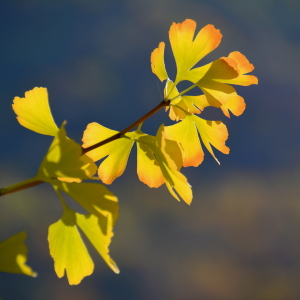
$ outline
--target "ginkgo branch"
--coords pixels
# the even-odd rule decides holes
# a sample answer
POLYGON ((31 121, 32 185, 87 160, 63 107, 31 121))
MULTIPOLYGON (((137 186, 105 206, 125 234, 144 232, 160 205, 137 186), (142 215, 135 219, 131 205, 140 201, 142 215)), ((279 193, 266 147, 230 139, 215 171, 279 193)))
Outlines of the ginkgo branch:
POLYGON ((162 108, 170 105, 170 100, 166 100, 164 99, 161 103, 154 108, 143 116, 129 126, 122 130, 116 134, 106 139, 86 148, 82 148, 82 154, 84 154, 88 152, 106 144, 120 138, 126 133, 133 129, 143 122, 149 118, 157 112, 162 108))
POLYGON ((7 187, 3 188, 0 189, 0 196, 6 195, 7 194, 12 193, 29 188, 40 184, 44 183, 44 181, 38 180, 34 179, 36 178, 32 178, 15 184, 7 187))

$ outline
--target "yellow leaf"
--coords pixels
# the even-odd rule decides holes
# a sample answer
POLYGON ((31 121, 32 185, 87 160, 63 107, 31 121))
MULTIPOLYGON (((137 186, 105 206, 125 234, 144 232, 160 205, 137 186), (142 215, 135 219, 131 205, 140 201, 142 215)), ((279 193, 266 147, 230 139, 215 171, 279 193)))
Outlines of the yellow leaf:
MULTIPOLYGON (((182 165, 182 152, 180 146, 177 142, 164 140, 163 126, 159 129, 156 137, 150 136, 138 130, 126 133, 125 137, 104 145, 87 153, 95 161, 100 159, 108 155, 108 156, 99 166, 98 174, 102 181, 107 184, 112 182, 115 178, 123 173, 126 166, 130 151, 134 143, 137 142, 138 155, 137 158, 137 171, 139 179, 150 187, 159 187, 164 181, 172 194, 178 201, 180 196, 186 203, 190 204, 192 197, 191 188, 186 179, 179 171, 182 165), (173 190, 173 189, 179 194, 179 198, 173 190)), ((88 125, 83 137, 83 147, 85 148, 116 134, 117 132, 104 127, 96 123, 92 123, 88 125)))
POLYGON ((90 213, 98 217, 111 215, 114 224, 118 216, 118 200, 116 196, 111 192, 103 185, 94 183, 79 183, 81 184, 72 183, 58 182, 54 184, 61 190, 67 194, 71 197, 90 213))
POLYGON ((153 152, 152 153, 151 149, 146 145, 155 143, 155 137, 151 136, 146 136, 140 138, 137 144, 137 173, 140 181, 146 184, 152 188, 157 188, 164 183, 164 178, 159 165, 157 162, 153 152))
POLYGON ((22 274, 28 275, 29 276, 36 277, 37 273, 32 270, 26 263, 27 259, 27 248, 23 241, 26 239, 26 232, 24 231, 15 235, 0 243, 0 271, 3 272, 22 274))
POLYGON ((169 79, 165 69, 164 58, 164 43, 160 43, 158 47, 151 54, 152 71, 158 76, 160 80, 167 80, 165 91, 165 98, 171 100, 169 116, 172 120, 181 120, 185 118, 185 111, 193 114, 200 113, 206 106, 212 106, 220 108, 227 117, 230 117, 229 111, 238 116, 242 114, 246 106, 243 98, 238 95, 233 87, 227 84, 249 85, 258 83, 257 77, 250 75, 245 75, 254 69, 245 56, 237 51, 230 53, 228 57, 223 57, 201 67, 193 68, 203 57, 215 49, 220 43, 222 36, 219 30, 215 29, 214 25, 208 25, 201 29, 195 37, 196 22, 192 20, 188 19, 181 23, 173 23, 169 32, 169 37, 176 64, 177 70, 176 77, 174 83, 169 79), (179 93, 176 87, 178 83, 185 80, 190 81, 201 89, 204 95, 194 96, 185 96, 184 93, 180 97, 176 97, 179 93))
POLYGON ((64 206, 64 212, 62 218, 57 222, 53 224, 49 227, 48 240, 49 241, 50 253, 54 260, 54 266, 56 274, 60 278, 64 276, 65 270, 67 275, 69 283, 72 285, 79 284, 83 278, 92 274, 94 268, 94 264, 87 250, 79 232, 78 227, 80 228, 107 264, 114 272, 119 273, 119 269, 113 260, 109 256, 109 247, 113 234, 112 230, 113 224, 113 219, 111 214, 108 214, 106 218, 102 216, 98 217, 91 214, 85 215, 79 214, 64 206))
POLYGON ((79 284, 83 278, 92 274, 93 273, 94 265, 83 242, 76 226, 76 213, 66 208, 65 209, 62 218, 57 222, 49 226, 48 238, 50 254, 54 260, 54 266, 56 274, 59 278, 63 277, 66 269, 69 284, 74 285, 79 284))
POLYGON ((67 137, 63 124, 54 139, 46 155, 41 164, 37 175, 37 179, 45 181, 49 181, 47 179, 60 178, 66 181, 77 181, 83 179, 89 179, 95 173, 97 168, 93 161, 88 157, 82 154, 81 146, 71 139, 67 137))
POLYGON ((181 197, 187 204, 191 203, 193 197, 191 187, 188 182, 186 177, 182 174, 179 171, 183 163, 182 158, 182 151, 180 146, 177 141, 168 142, 165 135, 164 129, 164 125, 161 125, 157 133, 156 138, 157 142, 156 144, 158 148, 161 152, 156 152, 156 156, 159 164, 160 164, 165 180, 166 185, 171 194, 179 201, 181 197), (177 145, 177 147, 174 146, 177 145))
POLYGON ((187 72, 198 62, 205 56, 216 48, 219 44, 221 40, 222 36, 219 30, 215 29, 214 25, 208 25, 202 28, 196 36, 194 39, 194 37, 196 26, 196 22, 192 20, 188 19, 183 22, 178 24, 174 23, 172 25, 169 32, 169 36, 172 49, 175 58, 177 69, 177 73, 175 81, 177 83, 182 80, 184 80, 185 73, 187 72))
POLYGON ((204 153, 201 146, 198 135, 198 132, 193 119, 191 116, 187 115, 185 119, 178 123, 170 126, 165 126, 165 133, 167 138, 173 140, 180 142, 183 148, 185 154, 183 164, 184 167, 192 166, 196 167, 201 164, 204 158, 204 153))
POLYGON ((228 117, 230 117, 229 110, 236 116, 237 116, 241 115, 244 111, 246 107, 246 106, 244 99, 240 96, 238 95, 234 95, 236 96, 229 97, 228 101, 224 104, 220 106, 220 107, 224 114, 225 115, 228 117))
POLYGON ((202 141, 205 146, 218 163, 219 163, 212 150, 211 145, 220 151, 225 154, 229 154, 229 148, 224 144, 228 137, 228 132, 226 126, 220 121, 208 121, 200 118, 194 115, 189 114, 181 122, 174 125, 168 126, 165 127, 165 133, 167 138, 177 141, 182 145, 185 154, 184 157, 183 167, 192 166, 197 166, 203 161, 204 155, 199 139, 198 134, 199 133, 202 141))
POLYGON ((238 66, 235 60, 231 58, 226 57, 222 57, 206 65, 190 70, 186 75, 185 79, 191 81, 195 84, 202 80, 208 80, 206 81, 215 80, 230 80, 235 78, 239 75, 239 71, 238 66))
POLYGON ((237 85, 248 86, 254 84, 258 84, 258 80, 256 76, 250 75, 244 75, 254 70, 254 67, 248 60, 244 55, 237 51, 233 52, 231 52, 228 56, 228 58, 233 59, 236 63, 239 70, 239 76, 235 78, 226 80, 225 78, 220 80, 221 79, 217 80, 224 83, 236 84, 237 85))
POLYGON ((198 86, 204 93, 204 95, 194 96, 188 96, 184 95, 180 97, 176 97, 179 93, 176 87, 172 81, 168 79, 165 89, 165 97, 171 100, 169 116, 174 121, 182 120, 186 114, 184 111, 194 114, 195 113, 200 113, 206 106, 212 106, 221 108, 224 113, 227 117, 230 117, 228 109, 230 110, 236 115, 241 115, 245 108, 245 104, 242 97, 238 96, 234 88, 222 82, 233 80, 239 77, 239 63, 234 58, 236 57, 224 57, 204 66, 187 71, 181 75, 181 80, 187 80, 192 82, 198 86))
POLYGON ((235 89, 228 84, 246 85, 257 84, 257 78, 252 75, 243 75, 243 72, 248 72, 253 69, 253 65, 251 65, 244 55, 238 52, 233 52, 227 57, 221 58, 205 66, 194 69, 187 73, 185 79, 191 81, 197 85, 203 92, 209 106, 219 107, 227 117, 230 117, 229 110, 235 115, 238 116, 242 114, 245 108, 245 104, 244 99, 237 94, 235 89))
POLYGON ((207 100, 207 99, 204 95, 194 96, 189 96, 185 95, 181 97, 180 96, 180 101, 174 105, 172 104, 169 106, 170 108, 169 116, 171 120, 178 121, 184 119, 186 115, 186 112, 193 114, 197 114, 201 113, 204 109, 206 107, 211 105, 207 100))
POLYGON ((187 73, 185 79, 190 81, 197 85, 201 89, 205 95, 209 106, 220 107, 226 103, 230 97, 237 95, 234 88, 221 82, 221 80, 230 80, 234 78, 238 77, 239 73, 238 69, 237 64, 233 59, 229 58, 221 58, 207 65, 192 70, 187 73))
POLYGON ((93 215, 86 215, 76 214, 77 224, 92 244, 103 259, 107 264, 114 272, 118 274, 120 272, 116 264, 109 254, 109 247, 111 240, 113 236, 112 227, 113 225, 112 216, 108 214, 107 218, 102 217, 98 218, 93 215), (106 228, 106 232, 103 232, 102 228, 106 228))
POLYGON ((164 60, 164 54, 165 44, 164 42, 160 42, 158 48, 154 49, 152 53, 151 54, 151 59, 150 57, 152 72, 157 75, 160 80, 163 81, 167 79, 168 77, 165 67, 164 60))
MULTIPOLYGON (((90 157, 93 161, 97 161, 107 156, 104 160, 100 165, 98 171, 99 178, 106 184, 110 184, 118 177, 122 175, 125 170, 130 152, 135 140, 131 139, 135 133, 126 133, 124 138, 120 138, 116 140, 88 152, 86 155, 90 157)), ((86 148, 114 135, 119 132, 107 128, 99 124, 94 122, 89 124, 84 132, 83 139, 83 148, 86 148)))
POLYGON ((217 107, 221 107, 226 104, 229 99, 233 97, 237 96, 237 94, 235 90, 232 86, 218 82, 214 81, 205 80, 201 80, 198 86, 201 84, 201 88, 210 106, 217 107))
POLYGON ((192 116, 195 122, 202 141, 205 146, 207 149, 219 164, 220 164, 216 157, 215 156, 211 147, 211 145, 213 146, 221 152, 225 154, 229 154, 229 149, 225 144, 225 142, 228 138, 228 132, 225 124, 224 124, 220 121, 211 121, 205 120, 196 116, 192 116))
POLYGON ((25 92, 25 98, 16 97, 14 98, 12 107, 17 116, 19 123, 23 126, 29 129, 38 133, 46 135, 55 136, 59 129, 55 123, 52 116, 48 101, 48 97, 47 88, 35 87, 34 89, 27 92, 25 92))
POLYGON ((165 183, 172 196, 179 201, 181 197, 187 204, 190 204, 192 200, 192 193, 191 188, 185 176, 182 175, 179 171, 182 165, 182 153, 181 148, 178 143, 174 141, 166 140, 164 134, 164 126, 162 125, 159 129, 155 138, 150 143, 149 140, 145 143, 145 138, 141 137, 137 142, 142 144, 146 155, 141 155, 142 151, 138 152, 138 166, 141 164, 139 160, 143 160, 142 166, 152 166, 152 167, 146 169, 142 168, 138 168, 138 173, 140 180, 152 187, 157 187, 158 185, 153 185, 152 183, 157 181, 160 186, 163 177, 165 183), (158 168, 153 166, 158 166, 160 169, 160 173, 158 168), (151 162, 144 162, 148 159, 151 162))

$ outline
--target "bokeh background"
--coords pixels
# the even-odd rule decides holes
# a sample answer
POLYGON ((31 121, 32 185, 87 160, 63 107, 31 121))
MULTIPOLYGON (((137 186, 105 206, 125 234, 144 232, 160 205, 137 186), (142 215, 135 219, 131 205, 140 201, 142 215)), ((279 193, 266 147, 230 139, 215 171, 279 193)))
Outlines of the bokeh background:
MULTIPOLYGON (((197 168, 188 168, 183 171, 193 186, 194 198, 191 206, 178 202, 169 195, 165 187, 150 189, 137 180, 135 156, 132 152, 126 173, 109 187, 120 199, 120 214, 110 252, 122 271, 118 276, 112 272, 94 250, 90 248, 96 267, 93 275, 84 279, 80 286, 69 286, 65 277, 59 280, 55 274, 47 243, 47 227, 61 217, 61 207, 51 187, 43 185, 1 198, 0 221, 0 241, 22 230, 28 231, 29 263, 40 275, 35 279, 20 275, 0 273, 0 296, 4 299, 74 299, 134 300, 138 299, 209 300, 300 300, 300 141, 299 137, 300 89, 300 0, 225 1, 217 0, 149 0, 138 1, 70 0, 52 1, 23 0, 19 1, 0 1, 0 94, 1 186, 9 185, 33 176, 51 141, 51 137, 39 135, 20 126, 11 108, 13 98, 37 86, 47 87, 53 114, 57 123, 67 120, 68 135, 79 142, 87 124, 94 121, 112 129, 120 130, 161 102, 162 85, 151 72, 149 59, 151 51, 162 41, 167 43, 168 69, 174 70, 168 39, 168 31, 172 22, 181 22, 187 18, 195 19, 199 29, 207 24, 214 24, 223 34, 222 44, 201 63, 206 63, 237 50, 243 53, 255 66, 254 74, 259 78, 259 86, 237 87, 239 94, 245 98, 248 107, 242 116, 226 119, 214 110, 204 112, 203 117, 213 116, 226 122, 230 135, 227 144, 231 149, 230 155, 216 154, 222 165, 218 166, 208 154, 202 165, 197 168)), ((171 124, 163 111, 144 124, 147 133, 154 134, 159 123, 171 124)))

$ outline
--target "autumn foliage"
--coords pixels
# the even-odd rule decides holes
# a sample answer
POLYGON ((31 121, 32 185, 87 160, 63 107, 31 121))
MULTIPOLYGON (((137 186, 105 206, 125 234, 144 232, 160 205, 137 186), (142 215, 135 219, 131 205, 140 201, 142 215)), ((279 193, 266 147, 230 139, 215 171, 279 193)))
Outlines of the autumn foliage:
MULTIPOLYGON (((0 189, 0 196, 45 182, 52 186, 62 206, 62 217, 49 227, 48 238, 50 253, 54 261, 54 268, 58 277, 63 277, 66 272, 70 284, 79 284, 84 277, 93 274, 94 265, 82 238, 83 234, 115 273, 119 273, 119 269, 109 254, 109 247, 113 234, 113 228, 118 216, 118 198, 105 187, 124 173, 132 147, 137 146, 137 173, 139 180, 152 188, 157 188, 164 184, 172 196, 178 201, 182 200, 190 205, 193 197, 192 189, 187 179, 181 172, 182 168, 192 166, 197 167, 202 163, 206 149, 219 164, 213 148, 225 154, 229 154, 229 148, 225 145, 229 135, 226 125, 221 121, 204 119, 199 116, 206 107, 212 106, 220 109, 228 117, 232 114, 239 117, 244 111, 246 106, 243 98, 238 94, 232 85, 246 86, 259 83, 254 75, 248 75, 254 68, 244 55, 237 51, 203 66, 195 66, 221 43, 222 33, 212 25, 207 25, 195 35, 196 21, 188 19, 181 23, 172 23, 169 33, 170 42, 176 65, 176 77, 170 80, 165 66, 164 57, 165 43, 161 42, 151 55, 151 70, 161 81, 165 81, 164 98, 158 107, 124 130, 116 131, 95 122, 89 123, 83 133, 82 146, 67 136, 64 122, 61 126, 57 126, 52 116, 48 100, 47 88, 37 87, 25 93, 25 98, 14 97, 13 108, 21 125, 40 134, 52 136, 53 140, 37 172, 36 176, 19 184, 0 189), (175 124, 168 126, 160 125, 154 137, 142 131, 142 124, 154 113, 164 107, 168 116, 175 124), (64 195, 68 195, 89 213, 83 214, 74 211, 65 202, 64 195), (191 82, 190 87, 183 91, 178 91, 178 84, 183 81, 191 82), (186 94, 193 88, 200 94, 193 96, 186 94), (99 167, 94 163, 101 160, 99 167)), ((26 274, 32 276, 37 275, 26 263, 28 250, 24 244, 25 232, 21 232, 0 244, 0 271, 26 274)))

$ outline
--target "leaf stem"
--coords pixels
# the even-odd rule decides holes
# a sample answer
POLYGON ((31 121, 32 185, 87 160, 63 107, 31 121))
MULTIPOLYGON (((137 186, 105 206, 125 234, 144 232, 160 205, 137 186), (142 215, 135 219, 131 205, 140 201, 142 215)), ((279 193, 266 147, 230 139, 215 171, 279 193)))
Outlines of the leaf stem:
POLYGON ((165 100, 164 98, 164 100, 150 111, 133 123, 121 131, 114 135, 106 139, 86 148, 82 148, 82 154, 84 154, 99 147, 104 145, 117 139, 121 138, 122 135, 133 129, 153 115, 162 108, 170 105, 170 100, 165 100))
POLYGON ((21 182, 20 182, 10 186, 3 188, 0 189, 0 196, 6 195, 7 194, 16 192, 22 190, 44 183, 44 181, 38 180, 34 177, 21 182))
POLYGON ((193 85, 181 92, 173 98, 169 100, 172 101, 176 99, 182 95, 186 93, 192 89, 198 86, 194 84, 195 85, 193 85))

